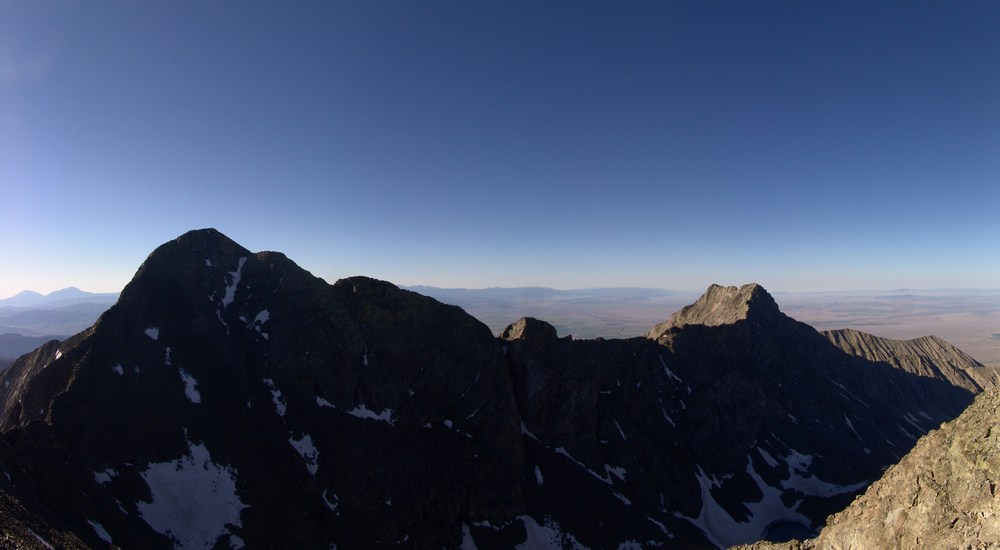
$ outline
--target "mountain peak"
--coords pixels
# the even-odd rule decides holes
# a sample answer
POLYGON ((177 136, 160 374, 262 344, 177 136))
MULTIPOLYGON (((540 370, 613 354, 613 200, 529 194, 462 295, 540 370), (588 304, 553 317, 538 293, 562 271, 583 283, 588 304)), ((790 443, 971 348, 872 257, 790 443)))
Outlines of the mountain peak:
POLYGON ((651 338, 657 338, 670 328, 692 325, 718 326, 732 324, 742 320, 755 319, 761 322, 781 313, 773 298, 763 287, 756 283, 750 283, 737 287, 712 284, 696 302, 683 308, 672 315, 668 321, 657 325, 646 335, 651 338))

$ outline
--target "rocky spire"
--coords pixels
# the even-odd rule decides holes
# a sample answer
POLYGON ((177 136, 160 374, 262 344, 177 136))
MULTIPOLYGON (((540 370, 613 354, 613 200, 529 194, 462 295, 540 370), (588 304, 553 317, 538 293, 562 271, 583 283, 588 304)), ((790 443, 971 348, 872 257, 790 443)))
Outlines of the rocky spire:
POLYGON ((689 325, 721 326, 747 320, 753 320, 760 324, 764 324, 783 315, 772 297, 763 287, 756 283, 749 283, 739 287, 733 286, 726 287, 714 284, 694 303, 673 314, 668 321, 654 326, 646 336, 655 340, 669 329, 689 325))

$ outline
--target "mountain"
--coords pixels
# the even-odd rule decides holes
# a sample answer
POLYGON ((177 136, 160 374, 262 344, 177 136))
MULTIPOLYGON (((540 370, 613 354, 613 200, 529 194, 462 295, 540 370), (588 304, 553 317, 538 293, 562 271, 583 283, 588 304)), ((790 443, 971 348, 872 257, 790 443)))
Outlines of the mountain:
POLYGON ((35 291, 25 290, 11 297, 4 299, 0 299, 0 307, 25 307, 34 305, 44 302, 45 296, 35 291))
POLYGON ((19 543, 38 545, 37 537, 59 546, 170 548, 411 546, 416 547, 710 547, 811 533, 913 447, 916 437, 961 413, 979 388, 952 384, 951 380, 989 380, 983 366, 943 346, 920 372, 846 351, 825 336, 783 314, 760 286, 716 287, 643 338, 582 340, 559 336, 553 325, 528 317, 511 324, 498 336, 461 309, 371 278, 355 277, 327 285, 278 252, 251 252, 212 229, 190 232, 159 247, 147 258, 118 300, 93 326, 62 342, 47 342, 0 374, 0 519, 19 543))
POLYGON ((0 335, 0 370, 6 367, 18 357, 35 349, 44 343, 50 340, 57 339, 57 336, 26 336, 15 334, 4 333, 0 335))
POLYGON ((23 291, 12 297, 0 300, 0 308, 44 308, 61 307, 83 303, 91 303, 112 304, 118 297, 118 293, 95 293, 83 291, 75 287, 68 287, 45 295, 29 290, 23 291))
POLYGON ((994 548, 1000 539, 1000 501, 995 497, 1000 483, 1000 446, 997 441, 1000 430, 1000 391, 994 389, 981 394, 959 417, 922 437, 914 448, 897 464, 890 467, 882 478, 873 484, 845 510, 832 516, 817 538, 803 541, 796 540, 780 544, 756 543, 745 548, 780 550, 807 550, 833 548, 994 548))
POLYGON ((93 324, 101 314, 110 307, 110 303, 97 303, 85 302, 65 306, 49 308, 7 309, 0 310, 0 333, 17 334, 25 336, 60 335, 64 338, 87 328, 93 324))
POLYGON ((24 291, 13 297, 0 301, 0 369, 22 354, 32 350, 45 341, 56 338, 64 339, 93 325, 97 318, 117 300, 118 294, 108 294, 84 292, 74 287, 70 287, 44 295, 31 291, 24 291))

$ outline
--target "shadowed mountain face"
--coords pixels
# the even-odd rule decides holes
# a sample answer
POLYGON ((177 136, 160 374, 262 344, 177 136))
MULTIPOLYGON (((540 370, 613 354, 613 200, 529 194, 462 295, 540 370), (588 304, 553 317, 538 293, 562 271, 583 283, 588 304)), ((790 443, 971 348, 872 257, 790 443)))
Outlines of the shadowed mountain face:
POLYGON ((982 385, 953 383, 962 379, 990 383, 976 363, 941 346, 922 371, 850 353, 814 330, 785 316, 760 286, 716 288, 641 339, 579 341, 559 337, 547 322, 523 318, 498 337, 462 310, 376 280, 358 277, 327 284, 276 252, 251 253, 212 229, 191 232, 153 251, 116 303, 93 327, 63 342, 51 342, 16 361, 0 378, 0 494, 20 510, 39 525, 44 538, 126 547, 316 547, 365 548, 384 545, 509 547, 522 543, 543 547, 716 546, 753 541, 782 529, 814 530, 913 446, 916 437, 960 413, 982 385))

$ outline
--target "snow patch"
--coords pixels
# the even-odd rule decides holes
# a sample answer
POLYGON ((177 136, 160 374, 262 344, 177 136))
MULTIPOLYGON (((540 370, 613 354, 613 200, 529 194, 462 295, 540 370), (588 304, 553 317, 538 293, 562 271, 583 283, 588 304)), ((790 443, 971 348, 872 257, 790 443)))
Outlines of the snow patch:
POLYGON ((100 539, 109 544, 112 544, 112 539, 109 533, 105 530, 101 524, 95 521, 87 519, 87 522, 98 536, 100 539))
POLYGON ((121 376, 125 373, 124 372, 122 365, 118 364, 115 364, 112 368, 112 370, 116 373, 121 376))
POLYGON ((833 384, 839 387, 845 392, 850 395, 850 397, 867 407, 872 408, 868 403, 861 399, 856 395, 841 384, 833 380, 833 384))
POLYGON ((462 527, 462 532, 463 536, 462 543, 460 547, 461 550, 478 550, 478 549, 471 535, 469 524, 463 522, 462 527))
POLYGON ((267 379, 263 379, 263 383, 269 388, 276 411, 279 416, 284 417, 286 410, 286 404, 282 396, 281 391, 275 388, 273 380, 269 378, 267 379))
POLYGON ((611 486, 612 482, 609 476, 603 477, 592 471, 585 465, 571 456, 565 448, 566 447, 560 447, 553 449, 555 453, 565 456, 596 478, 611 486))
POLYGON ((54 547, 45 539, 33 530, 31 528, 27 528, 30 534, 41 544, 48 550, 54 550, 54 547))
POLYGON ((605 463, 605 470, 609 477, 612 475, 618 478, 622 481, 625 481, 626 473, 627 473, 625 468, 620 466, 616 467, 613 467, 605 463))
POLYGON ((668 414, 665 409, 660 408, 663 416, 667 422, 671 424, 671 426, 676 428, 676 424, 668 414))
POLYGON ((908 412, 904 415, 904 419, 915 428, 917 429, 918 433, 923 433, 926 431, 923 427, 919 425, 918 420, 915 416, 908 412))
POLYGON ((188 400, 193 403, 201 403, 201 398, 196 379, 182 368, 180 368, 179 371, 180 376, 185 385, 185 394, 188 400))
POLYGON ((234 301, 237 288, 241 278, 241 271, 247 259, 246 257, 239 258, 238 266, 236 270, 228 273, 229 283, 225 289, 225 293, 222 299, 222 304, 223 308, 227 307, 234 301))
POLYGON ((365 404, 361 404, 346 413, 359 418, 377 420, 385 422, 394 427, 394 423, 391 418, 394 411, 387 408, 378 413, 368 409, 365 404))
POLYGON ((339 514, 337 511, 339 504, 339 498, 334 492, 332 500, 327 496, 327 492, 325 489, 322 494, 322 498, 329 509, 333 512, 339 514))
POLYGON ((321 407, 336 408, 333 404, 323 398, 319 396, 316 396, 316 401, 317 405, 321 407))
POLYGON ((534 470, 536 481, 539 486, 542 486, 544 483, 544 479, 541 471, 539 467, 539 466, 536 465, 534 470))
POLYGON ((106 484, 119 475, 115 469, 111 468, 108 468, 103 471, 94 471, 94 479, 96 483, 102 484, 106 484))
POLYGON ((858 490, 867 486, 869 482, 865 481, 849 485, 838 485, 824 481, 808 471, 814 457, 809 455, 804 455, 790 448, 789 455, 783 458, 789 467, 790 475, 788 479, 781 482, 782 488, 796 490, 806 495, 828 497, 858 490))
POLYGON ((528 436, 535 440, 540 442, 539 438, 528 429, 524 421, 522 419, 521 424, 521 431, 522 435, 528 436))
POLYGON ((141 517, 156 531, 174 540, 176 548, 212 548, 219 537, 229 534, 228 525, 241 526, 240 513, 247 506, 241 502, 236 489, 237 471, 230 466, 220 465, 212 462, 210 454, 204 444, 194 444, 189 441, 187 454, 175 460, 161 463, 150 463, 140 474, 150 489, 151 501, 138 501, 136 505, 141 517))
POLYGON ((617 420, 613 420, 614 424, 618 431, 621 437, 624 441, 628 441, 628 438, 617 420))
POLYGON ((530 515, 518 516, 525 528, 527 536, 525 541, 514 547, 519 550, 532 550, 554 548, 560 548, 578 550, 585 550, 586 548, 570 534, 562 532, 559 524, 546 515, 542 524, 537 523, 530 515))
POLYGON ((270 315, 268 309, 265 309, 258 313, 252 322, 248 326, 249 328, 253 328, 266 340, 270 339, 268 333, 263 331, 262 328, 263 324, 269 321, 270 315))
POLYGON ((670 378, 676 381, 676 382, 683 383, 683 380, 674 373, 669 369, 661 355, 657 352, 657 356, 659 359, 666 375, 670 378))
POLYGON ((763 459, 768 466, 774 468, 778 466, 778 461, 769 453, 761 447, 757 447, 756 449, 763 459))
POLYGON ((145 329, 145 334, 154 341, 158 340, 159 334, 159 328, 155 327, 149 327, 145 329))
POLYGON ((304 460, 308 471, 315 477, 318 470, 318 460, 319 454, 310 435, 304 433, 301 438, 297 440, 293 437, 289 437, 289 442, 292 446, 304 460))
POLYGON ((57 360, 61 358, 62 354, 61 350, 57 350, 55 354, 54 360, 57 360))
POLYGON ((675 512, 676 516, 685 519, 702 530, 708 539, 718 547, 725 548, 758 540, 768 525, 775 521, 784 520, 810 525, 808 518, 788 508, 781 500, 782 490, 767 484, 755 471, 752 459, 747 456, 747 472, 758 486, 763 494, 760 500, 743 504, 749 511, 747 521, 737 521, 717 502, 711 492, 711 489, 720 487, 721 483, 715 476, 707 475, 699 465, 696 475, 701 491, 702 506, 697 518, 691 518, 675 512))

